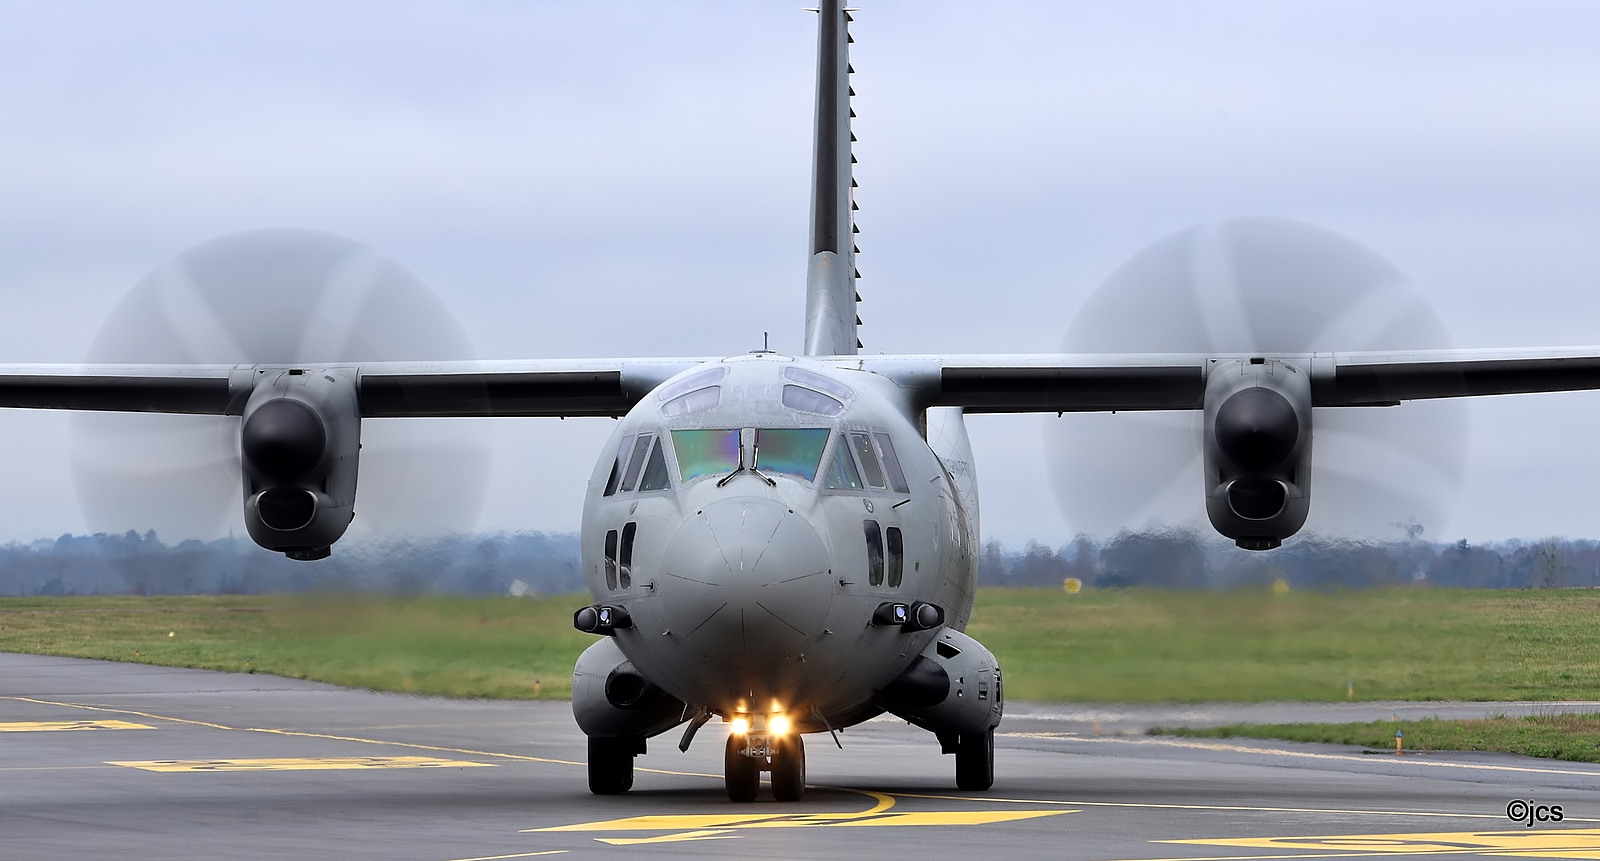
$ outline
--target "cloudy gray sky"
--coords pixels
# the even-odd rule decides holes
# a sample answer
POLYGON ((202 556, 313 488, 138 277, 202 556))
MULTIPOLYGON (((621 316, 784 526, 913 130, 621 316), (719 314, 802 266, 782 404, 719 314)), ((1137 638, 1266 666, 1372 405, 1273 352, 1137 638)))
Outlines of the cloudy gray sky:
MULTIPOLYGON (((780 351, 801 345, 815 20, 793 3, 0 3, 0 16, 0 363, 81 361, 118 298, 165 259, 209 238, 255 227, 304 227, 346 235, 404 263, 450 305, 484 358, 734 353, 758 347, 764 329, 780 351)), ((1324 225, 1376 250, 1409 275, 1463 347, 1600 344, 1600 7, 1588 2, 956 3, 862 1, 854 34, 864 339, 871 352, 1053 352, 1094 287, 1141 247, 1188 225, 1233 215, 1272 215, 1324 225)), ((1421 513, 1430 538, 1600 534, 1590 495, 1600 486, 1600 394, 1506 398, 1473 405, 1466 472, 1437 509, 1421 513)), ((609 420, 481 422, 495 459, 477 522, 489 528, 574 529, 585 481, 609 420)), ((1110 522, 1070 522, 1057 504, 1044 452, 1076 427, 1114 463, 1140 461, 1140 451, 1113 451, 1093 418, 985 417, 973 420, 988 536, 1055 543, 1110 522)), ((88 528, 72 487, 69 421, 55 414, 0 415, 0 538, 28 539, 88 528)), ((1199 483, 1131 517, 1130 526, 1202 517, 1199 483)), ((154 505, 128 512, 126 527, 184 531, 173 513, 154 505)), ((1339 531, 1340 513, 1313 506, 1312 527, 1339 531)), ((202 535, 239 527, 235 515, 191 527, 202 535)))

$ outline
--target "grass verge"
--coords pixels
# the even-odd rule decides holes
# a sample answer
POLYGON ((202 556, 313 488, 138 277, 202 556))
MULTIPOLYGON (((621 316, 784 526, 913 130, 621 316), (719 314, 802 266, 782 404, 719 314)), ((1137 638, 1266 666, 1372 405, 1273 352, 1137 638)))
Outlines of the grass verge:
POLYGON ((1210 728, 1153 728, 1148 734, 1204 738, 1256 738, 1362 746, 1387 752, 1394 751, 1395 731, 1401 731, 1405 751, 1492 751, 1579 762, 1600 762, 1600 714, 1552 714, 1521 717, 1495 717, 1478 720, 1430 720, 1335 724, 1242 724, 1210 728))
POLYGON ((968 632, 991 648, 1004 668, 1007 693, 1019 700, 1147 702, 1157 701, 1526 700, 1600 699, 1600 624, 1600 590, 1478 590, 1400 589, 1334 593, 1247 591, 1216 592, 1096 591, 1071 596, 1059 590, 995 589, 982 591, 968 632))
POLYGON ((242 672, 260 672, 370 689, 461 697, 568 699, 573 661, 594 638, 572 629, 571 610, 586 601, 577 597, 536 599, 429 596, 413 599, 339 595, 270 596, 110 597, 0 599, 0 650, 242 672))
MULTIPOLYGON (((1006 691, 1015 700, 1083 702, 1600 699, 1600 590, 1481 591, 1412 589, 1339 593, 1105 591, 1068 595, 1058 590, 982 589, 968 632, 993 649, 1005 671, 1006 691)), ((238 671, 256 671, 367 688, 467 697, 558 698, 569 697, 571 665, 594 638, 571 629, 571 611, 588 600, 580 595, 536 598, 428 596, 402 598, 318 594, 285 596, 0 598, 0 650, 238 671)))

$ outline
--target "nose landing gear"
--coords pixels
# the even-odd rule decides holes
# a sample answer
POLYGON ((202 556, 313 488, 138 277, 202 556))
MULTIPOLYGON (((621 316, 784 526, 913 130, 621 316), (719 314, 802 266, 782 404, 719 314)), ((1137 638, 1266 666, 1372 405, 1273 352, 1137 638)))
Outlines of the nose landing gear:
POLYGON ((725 782, 729 798, 732 802, 752 802, 758 795, 761 771, 770 771, 773 796, 779 802, 800 801, 804 793, 806 771, 803 739, 798 734, 763 738, 752 735, 729 735, 725 749, 725 782))
POLYGON ((590 736, 588 740, 588 766, 589 784, 591 792, 598 795, 609 795, 625 793, 632 787, 634 774, 634 755, 645 752, 642 738, 611 738, 590 736))

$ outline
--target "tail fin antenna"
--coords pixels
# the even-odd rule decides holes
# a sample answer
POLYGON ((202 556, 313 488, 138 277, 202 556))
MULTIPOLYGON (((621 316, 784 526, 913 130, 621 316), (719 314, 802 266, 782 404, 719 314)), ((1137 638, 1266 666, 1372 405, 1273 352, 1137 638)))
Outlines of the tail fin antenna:
POLYGON ((857 294, 853 210, 852 150, 850 65, 848 51, 851 38, 848 29, 853 9, 845 7, 842 0, 819 0, 819 38, 812 207, 811 250, 807 271, 805 354, 810 355, 853 355, 862 346, 858 339, 857 294))

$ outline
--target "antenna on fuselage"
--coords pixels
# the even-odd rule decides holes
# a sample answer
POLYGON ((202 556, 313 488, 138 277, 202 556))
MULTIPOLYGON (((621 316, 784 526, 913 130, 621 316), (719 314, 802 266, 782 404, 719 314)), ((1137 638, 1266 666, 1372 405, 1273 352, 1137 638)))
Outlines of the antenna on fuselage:
POLYGON ((847 30, 853 8, 843 6, 841 0, 824 0, 813 10, 819 13, 819 37, 812 202, 811 256, 807 267, 805 355, 854 355, 862 345, 858 338, 859 317, 855 306, 858 302, 855 234, 859 232, 853 221, 853 165, 851 119, 854 115, 849 99, 855 94, 848 79, 853 70, 847 53, 853 40, 847 30))

